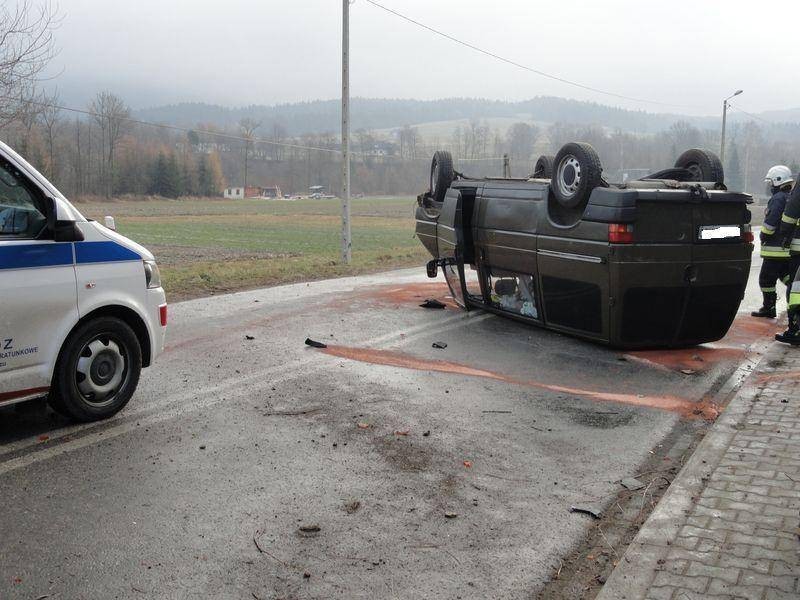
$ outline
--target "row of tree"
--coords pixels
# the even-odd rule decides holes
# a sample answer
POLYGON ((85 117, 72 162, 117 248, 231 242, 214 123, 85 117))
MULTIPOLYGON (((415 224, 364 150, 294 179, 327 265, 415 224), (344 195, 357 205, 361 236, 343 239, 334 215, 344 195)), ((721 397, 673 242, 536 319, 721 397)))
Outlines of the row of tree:
MULTIPOLYGON (((0 124, 0 135, 71 196, 105 195, 219 196, 226 185, 275 185, 292 194, 303 194, 311 185, 321 185, 336 194, 341 183, 341 161, 338 136, 332 133, 306 134, 297 138, 288 137, 280 124, 263 124, 246 118, 226 131, 207 124, 185 133, 173 127, 136 122, 124 101, 113 93, 101 92, 78 115, 61 108, 58 95, 48 96, 28 87, 21 98, 15 116, 0 124)), ((601 127, 557 123, 547 126, 533 121, 513 123, 504 130, 485 121, 475 120, 455 126, 450 136, 423 136, 419 128, 406 126, 390 132, 356 131, 351 144, 354 150, 352 188, 356 194, 401 194, 418 192, 426 184, 428 159, 436 149, 449 149, 457 159, 459 170, 476 175, 500 175, 502 155, 509 155, 514 176, 527 176, 538 154, 554 154, 567 141, 583 141, 592 144, 600 155, 608 181, 623 181, 671 166, 682 151, 696 147, 719 149, 719 131, 701 130, 685 121, 676 121, 665 131, 649 136, 601 127)), ((763 191, 763 175, 770 166, 781 163, 800 171, 800 136, 788 136, 779 126, 761 126, 753 122, 730 126, 725 165, 729 187, 759 194, 763 191)))

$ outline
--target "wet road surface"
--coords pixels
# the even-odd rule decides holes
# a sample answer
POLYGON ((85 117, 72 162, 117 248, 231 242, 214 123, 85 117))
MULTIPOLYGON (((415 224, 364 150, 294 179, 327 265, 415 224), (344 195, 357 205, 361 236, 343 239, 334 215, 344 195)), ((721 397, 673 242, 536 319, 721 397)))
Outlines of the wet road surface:
POLYGON ((571 504, 605 503, 677 427, 691 433, 703 428, 719 408, 717 390, 777 327, 745 316, 759 302, 751 291, 731 334, 721 342, 690 351, 622 353, 490 315, 454 309, 442 281, 429 282, 418 269, 383 275, 288 286, 186 302, 172 306, 166 354, 144 374, 139 389, 127 409, 107 423, 71 426, 36 403, 0 411, 0 523, 0 598, 35 598, 49 594, 61 598, 526 598, 538 590, 560 558, 584 537, 591 517, 567 512, 571 504), (450 304, 445 310, 426 310, 417 305, 430 296, 450 304), (330 345, 322 351, 302 344, 307 336, 330 345))

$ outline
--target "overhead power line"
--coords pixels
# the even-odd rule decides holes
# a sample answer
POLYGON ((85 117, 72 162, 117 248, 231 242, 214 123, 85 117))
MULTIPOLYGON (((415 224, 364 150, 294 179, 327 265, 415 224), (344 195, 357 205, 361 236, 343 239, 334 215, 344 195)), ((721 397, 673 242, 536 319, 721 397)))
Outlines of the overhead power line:
POLYGON ((702 109, 704 108, 694 105, 687 105, 675 104, 654 100, 629 96, 587 85, 525 65, 497 54, 455 37, 425 24, 379 3, 374 0, 364 0, 368 3, 405 21, 455 43, 515 67, 555 81, 578 88, 607 96, 643 104, 655 105, 664 107, 702 109))
POLYGON ((729 102, 728 101, 728 106, 732 108, 736 111, 745 115, 755 120, 757 120, 769 125, 773 125, 775 124, 757 115, 748 112, 744 110, 729 102))

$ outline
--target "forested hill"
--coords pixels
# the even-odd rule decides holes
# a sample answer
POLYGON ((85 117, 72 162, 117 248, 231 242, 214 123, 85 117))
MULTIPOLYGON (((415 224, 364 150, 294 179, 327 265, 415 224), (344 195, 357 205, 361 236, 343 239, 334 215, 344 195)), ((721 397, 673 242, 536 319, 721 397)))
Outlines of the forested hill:
MULTIPOLYGON (((385 129, 417 124, 460 119, 485 119, 501 117, 544 122, 566 122, 576 124, 591 124, 640 133, 650 133, 663 130, 677 120, 685 120, 701 128, 717 127, 718 117, 688 117, 677 114, 659 114, 627 110, 599 104, 552 97, 538 97, 518 102, 507 102, 481 99, 453 98, 427 101, 403 99, 379 99, 353 98, 351 112, 353 129, 385 129)), ((188 127, 203 123, 225 128, 232 128, 243 118, 248 117, 260 121, 267 127, 275 123, 281 124, 289 135, 309 133, 336 132, 340 127, 340 100, 321 100, 317 101, 271 106, 256 105, 234 108, 201 103, 184 103, 144 109, 136 111, 137 118, 188 127)), ((800 122, 800 111, 784 111, 784 119, 791 114, 800 122)))

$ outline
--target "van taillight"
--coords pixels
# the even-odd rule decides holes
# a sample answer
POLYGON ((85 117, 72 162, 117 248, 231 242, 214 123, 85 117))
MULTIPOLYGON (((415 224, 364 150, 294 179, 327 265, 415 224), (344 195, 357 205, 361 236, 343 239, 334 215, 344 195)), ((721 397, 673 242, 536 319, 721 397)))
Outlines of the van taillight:
POLYGON ((743 242, 748 243, 754 243, 754 235, 750 225, 744 225, 741 230, 741 238, 743 242))
POLYGON ((609 224, 608 233, 608 240, 610 243, 625 244, 633 243, 633 225, 629 224, 609 224))
POLYGON ((159 306, 160 323, 162 327, 166 327, 168 318, 167 303, 159 306))

